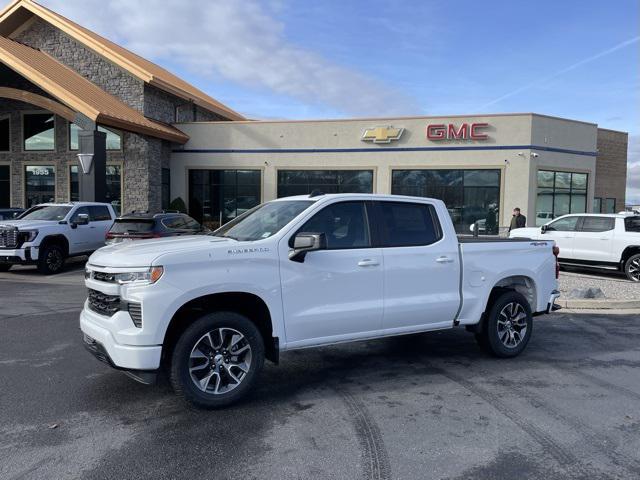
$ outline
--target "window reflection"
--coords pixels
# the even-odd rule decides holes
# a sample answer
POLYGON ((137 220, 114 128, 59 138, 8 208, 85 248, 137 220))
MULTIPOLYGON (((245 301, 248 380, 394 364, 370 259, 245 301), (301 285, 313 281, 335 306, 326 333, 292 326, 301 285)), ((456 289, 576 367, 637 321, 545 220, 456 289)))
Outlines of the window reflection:
POLYGON ((426 197, 441 199, 447 207, 457 232, 464 234, 470 233, 470 226, 477 222, 481 234, 493 235, 498 233, 499 222, 500 170, 394 170, 392 174, 392 194, 426 197))
POLYGON ((369 170, 278 170, 278 197, 284 197, 296 195, 305 195, 310 193, 315 190, 319 190, 326 194, 333 193, 373 193, 373 171, 369 170))
POLYGON ((586 198, 588 179, 587 173, 580 173, 539 170, 537 176, 537 182, 536 225, 539 226, 545 224, 550 220, 559 216, 571 213, 586 213, 586 198))

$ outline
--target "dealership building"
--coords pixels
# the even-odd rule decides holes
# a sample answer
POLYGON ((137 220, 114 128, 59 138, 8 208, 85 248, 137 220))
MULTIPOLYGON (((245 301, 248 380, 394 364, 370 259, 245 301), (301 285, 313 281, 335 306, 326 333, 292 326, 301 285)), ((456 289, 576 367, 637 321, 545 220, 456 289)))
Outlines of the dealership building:
POLYGON ((78 163, 78 152, 102 158, 105 171, 102 198, 127 211, 167 209, 171 200, 180 197, 193 217, 213 228, 265 200, 314 191, 385 193, 435 197, 445 201, 459 233, 468 232, 470 225, 478 220, 486 233, 497 233, 509 224, 512 208, 520 207, 532 226, 569 212, 613 212, 624 208, 627 160, 627 133, 598 128, 597 124, 530 113, 515 114, 296 121, 251 121, 161 68, 32 1, 17 0, 0 12, 0 207, 26 207, 44 201, 68 201, 87 197, 78 163))

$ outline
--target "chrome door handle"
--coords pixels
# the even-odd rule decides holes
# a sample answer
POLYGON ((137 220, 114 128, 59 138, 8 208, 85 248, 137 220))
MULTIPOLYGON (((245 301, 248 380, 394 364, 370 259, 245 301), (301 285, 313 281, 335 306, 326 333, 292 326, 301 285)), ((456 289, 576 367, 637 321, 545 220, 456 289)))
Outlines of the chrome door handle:
POLYGON ((452 263, 454 260, 452 258, 445 256, 440 256, 442 257, 438 257, 436 260, 437 263, 452 263))
POLYGON ((376 260, 372 259, 364 259, 358 262, 358 266, 363 267, 374 266, 378 266, 379 264, 380 263, 376 260))

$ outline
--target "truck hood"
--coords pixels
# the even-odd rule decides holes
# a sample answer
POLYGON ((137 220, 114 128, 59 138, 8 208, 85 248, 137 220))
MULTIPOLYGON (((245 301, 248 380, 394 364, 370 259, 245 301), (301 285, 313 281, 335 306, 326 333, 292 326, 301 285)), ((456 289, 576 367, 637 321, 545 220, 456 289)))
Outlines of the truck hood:
POLYGON ((239 245, 245 242, 238 242, 234 240, 206 235, 195 235, 191 236, 184 236, 170 237, 161 239, 137 240, 110 245, 99 249, 90 256, 88 263, 95 266, 114 267, 138 267, 151 266, 156 258, 162 255, 170 253, 178 253, 183 251, 208 250, 213 248, 231 245, 239 245))
POLYGON ((541 231, 540 227, 527 227, 523 228, 513 229, 509 234, 509 238, 531 238, 536 239, 541 235, 541 231))
POLYGON ((21 230, 31 230, 47 228, 52 227, 58 225, 58 221, 35 220, 0 220, 0 229, 4 226, 13 227, 17 227, 21 230))

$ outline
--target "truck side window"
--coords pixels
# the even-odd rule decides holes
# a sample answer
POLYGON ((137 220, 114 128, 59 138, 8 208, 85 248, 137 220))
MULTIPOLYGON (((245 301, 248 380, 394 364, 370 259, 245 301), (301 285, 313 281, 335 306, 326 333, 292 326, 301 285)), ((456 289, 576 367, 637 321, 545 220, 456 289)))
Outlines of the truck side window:
POLYGON ((106 206, 89 206, 88 208, 90 217, 90 221, 107 221, 112 220, 109 210, 106 206))
POLYGON ((579 219, 578 215, 573 217, 569 217, 560 219, 553 222, 548 225, 547 228, 548 231, 575 231, 577 223, 579 219))
POLYGON ((424 204, 418 204, 402 202, 378 202, 383 221, 383 247, 421 246, 433 244, 439 240, 442 236, 436 213, 432 205, 424 204))
POLYGON ((297 232, 325 233, 327 244, 327 249, 367 248, 371 246, 368 221, 364 202, 342 202, 329 205, 317 213, 300 228, 297 232))
POLYGON ((640 232, 640 216, 633 216, 635 217, 631 217, 625 218, 625 231, 630 232, 640 232))
POLYGON ((615 225, 615 219, 607 217, 594 217, 586 216, 583 220, 581 231, 586 232, 603 232, 613 230, 615 225))

